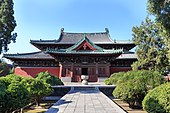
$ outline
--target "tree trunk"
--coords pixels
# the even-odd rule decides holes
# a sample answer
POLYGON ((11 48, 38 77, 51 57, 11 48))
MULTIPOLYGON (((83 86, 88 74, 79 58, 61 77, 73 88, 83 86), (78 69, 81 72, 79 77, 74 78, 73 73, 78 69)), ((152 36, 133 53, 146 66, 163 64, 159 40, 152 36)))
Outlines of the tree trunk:
POLYGON ((35 99, 36 105, 36 106, 40 106, 40 99, 38 98, 35 99))

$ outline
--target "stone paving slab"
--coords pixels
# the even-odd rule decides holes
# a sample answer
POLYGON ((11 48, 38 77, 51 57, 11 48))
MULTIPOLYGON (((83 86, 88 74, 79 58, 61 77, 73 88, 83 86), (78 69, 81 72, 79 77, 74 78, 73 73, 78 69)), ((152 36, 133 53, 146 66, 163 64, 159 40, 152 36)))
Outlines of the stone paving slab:
POLYGON ((46 113, 127 113, 123 110, 116 104, 110 99, 106 96, 100 91, 96 89, 97 90, 72 90, 64 96, 51 107, 46 113))

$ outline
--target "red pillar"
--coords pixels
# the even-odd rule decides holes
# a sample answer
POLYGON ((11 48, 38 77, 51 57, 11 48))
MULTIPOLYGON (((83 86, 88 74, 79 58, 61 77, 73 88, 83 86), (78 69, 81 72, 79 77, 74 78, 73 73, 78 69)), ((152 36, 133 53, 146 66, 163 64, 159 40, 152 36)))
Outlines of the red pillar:
POLYGON ((61 63, 59 63, 60 68, 59 75, 60 79, 61 78, 63 73, 62 72, 63 68, 62 70, 63 67, 61 63))
POLYGON ((73 73, 74 71, 74 63, 72 63, 71 68, 71 77, 75 76, 74 75, 73 73))

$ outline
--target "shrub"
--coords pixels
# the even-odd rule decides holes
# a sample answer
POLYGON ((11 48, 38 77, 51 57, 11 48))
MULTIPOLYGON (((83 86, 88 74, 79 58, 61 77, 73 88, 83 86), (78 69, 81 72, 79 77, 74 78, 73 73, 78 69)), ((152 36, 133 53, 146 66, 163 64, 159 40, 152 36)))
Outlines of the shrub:
POLYGON ((23 86, 24 85, 18 82, 13 82, 8 86, 6 94, 6 99, 5 97, 6 101, 6 105, 7 104, 6 108, 8 108, 8 109, 13 111, 14 110, 21 108, 30 103, 30 96, 28 90, 23 86))
POLYGON ((5 75, 9 74, 10 70, 8 67, 8 65, 6 63, 0 62, 0 76, 7 76, 5 75))
POLYGON ((11 74, 4 77, 0 77, 0 113, 12 112, 12 111, 20 108, 23 107, 31 102, 31 98, 35 100, 36 104, 39 105, 41 98, 48 95, 52 93, 53 90, 50 85, 43 81, 38 79, 30 78, 26 78, 18 76, 14 74, 11 74))
POLYGON ((7 111, 4 109, 5 105, 5 101, 6 101, 5 97, 7 88, 5 79, 1 77, 0 80, 0 113, 7 111))
POLYGON ((25 106, 26 105, 30 102, 30 96, 28 91, 24 86, 23 84, 18 81, 13 80, 9 77, 1 77, 0 80, 0 101, 1 99, 0 104, 0 111, 1 113, 8 112, 12 112, 12 111, 20 108, 25 106))
POLYGON ((161 84, 164 82, 163 76, 159 74, 159 73, 155 71, 140 70, 138 71, 130 71, 125 74, 124 75, 121 79, 117 81, 117 86, 113 92, 113 95, 117 98, 119 98, 124 101, 128 103, 130 108, 137 108, 135 107, 141 108, 142 106, 142 101, 145 96, 148 92, 148 91, 161 84))
POLYGON ((47 84, 47 83, 37 79, 28 78, 28 79, 23 80, 25 81, 21 81, 26 83, 25 85, 27 89, 29 92, 29 93, 34 101, 35 101, 37 106, 41 105, 40 104, 40 100, 44 97, 51 94, 53 91, 53 90, 50 85, 51 84, 47 84))
POLYGON ((142 103, 143 107, 143 109, 147 111, 149 113, 170 113, 170 83, 167 83, 163 84, 155 88, 148 93, 145 97, 142 103))
POLYGON ((19 76, 15 74, 10 74, 4 77, 8 79, 6 80, 9 80, 9 82, 13 82, 18 81, 19 82, 23 80, 25 78, 20 76, 19 76))
POLYGON ((108 78, 103 82, 107 85, 114 85, 112 84, 116 85, 118 80, 120 80, 123 76, 125 73, 126 72, 121 72, 117 73, 114 73, 108 78))
POLYGON ((47 72, 40 72, 40 73, 36 75, 36 79, 42 80, 42 81, 47 83, 51 85, 51 86, 58 85, 63 85, 63 82, 56 76, 54 76, 47 72))

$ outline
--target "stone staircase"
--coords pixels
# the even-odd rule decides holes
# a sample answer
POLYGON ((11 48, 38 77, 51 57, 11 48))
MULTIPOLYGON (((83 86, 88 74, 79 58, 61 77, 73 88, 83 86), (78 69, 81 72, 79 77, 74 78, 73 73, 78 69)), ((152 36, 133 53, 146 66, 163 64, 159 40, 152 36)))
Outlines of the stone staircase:
POLYGON ((77 90, 83 91, 86 90, 84 91, 91 90, 98 90, 98 87, 92 86, 74 86, 73 89, 74 90, 78 91, 77 90))

